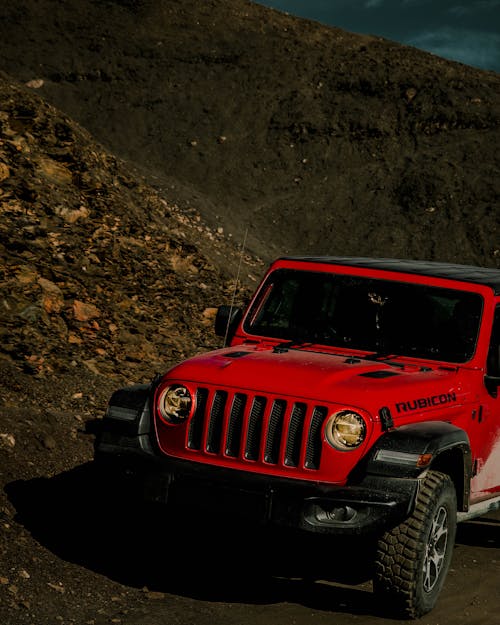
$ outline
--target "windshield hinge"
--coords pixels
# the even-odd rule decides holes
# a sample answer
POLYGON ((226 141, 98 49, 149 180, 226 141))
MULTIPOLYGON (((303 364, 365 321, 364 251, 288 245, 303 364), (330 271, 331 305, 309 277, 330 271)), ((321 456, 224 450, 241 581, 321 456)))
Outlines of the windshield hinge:
POLYGON ((379 412, 382 428, 384 431, 388 431, 394 427, 393 419, 390 411, 388 407, 382 407, 379 412))

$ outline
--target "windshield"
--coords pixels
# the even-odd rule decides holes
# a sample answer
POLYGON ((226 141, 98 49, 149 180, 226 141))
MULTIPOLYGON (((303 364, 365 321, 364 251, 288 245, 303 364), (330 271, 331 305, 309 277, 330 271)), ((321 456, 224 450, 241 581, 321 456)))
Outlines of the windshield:
POLYGON ((470 360, 474 353, 479 327, 482 308, 482 297, 477 293, 433 287, 424 285, 318 272, 309 272, 283 269, 272 272, 245 320, 244 329, 251 334, 293 341, 301 341, 357 350, 407 356, 458 363, 470 360))

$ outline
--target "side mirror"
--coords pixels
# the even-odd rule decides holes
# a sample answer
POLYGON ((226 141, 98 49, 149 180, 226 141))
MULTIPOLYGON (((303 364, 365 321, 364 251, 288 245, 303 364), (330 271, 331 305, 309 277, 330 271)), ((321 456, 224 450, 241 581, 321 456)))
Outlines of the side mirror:
POLYGON ((489 375, 485 375, 484 378, 485 386, 487 390, 493 397, 497 397, 498 391, 499 386, 500 388, 500 377, 496 376, 489 375))
POLYGON ((217 336, 226 337, 230 339, 234 333, 242 317, 242 311, 240 308, 226 305, 218 306, 215 322, 215 333, 217 336))

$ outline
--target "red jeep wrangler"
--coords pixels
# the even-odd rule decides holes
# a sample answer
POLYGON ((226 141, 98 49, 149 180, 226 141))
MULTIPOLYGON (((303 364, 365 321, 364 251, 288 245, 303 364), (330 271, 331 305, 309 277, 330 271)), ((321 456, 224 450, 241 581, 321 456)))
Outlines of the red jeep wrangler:
POLYGON ((226 306, 219 307, 214 328, 228 346, 188 359, 147 384, 123 388, 113 393, 95 445, 95 458, 139 475, 151 497, 164 503, 172 492, 183 492, 188 499, 226 493, 232 507, 249 511, 264 522, 333 535, 372 536, 376 542, 373 589, 406 617, 416 618, 434 608, 452 557, 457 521, 473 518, 500 507, 500 270, 422 261, 333 257, 288 257, 274 261, 245 311, 226 306))

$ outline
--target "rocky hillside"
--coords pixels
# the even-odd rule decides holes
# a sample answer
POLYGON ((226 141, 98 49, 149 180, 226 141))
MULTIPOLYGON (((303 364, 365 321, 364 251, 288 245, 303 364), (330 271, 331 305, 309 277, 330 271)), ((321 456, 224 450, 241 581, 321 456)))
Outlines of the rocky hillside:
POLYGON ((30 373, 64 373, 80 362, 95 374, 117 374, 141 378, 208 345, 215 346, 212 328, 214 306, 228 301, 260 276, 261 263, 243 253, 220 232, 211 230, 194 210, 186 211, 165 200, 126 165, 99 145, 85 130, 31 92, 0 75, 0 285, 1 355, 30 373))
POLYGON ((360 36, 292 17, 243 0, 87 0, 19 0, 0 7, 0 56, 5 72, 30 85, 45 98, 75 119, 115 154, 137 165, 166 198, 185 208, 196 208, 214 228, 221 227, 241 243, 247 231, 250 249, 266 260, 284 253, 323 253, 413 257, 499 266, 498 218, 500 190, 500 76, 443 60, 429 54, 374 37, 360 36))

